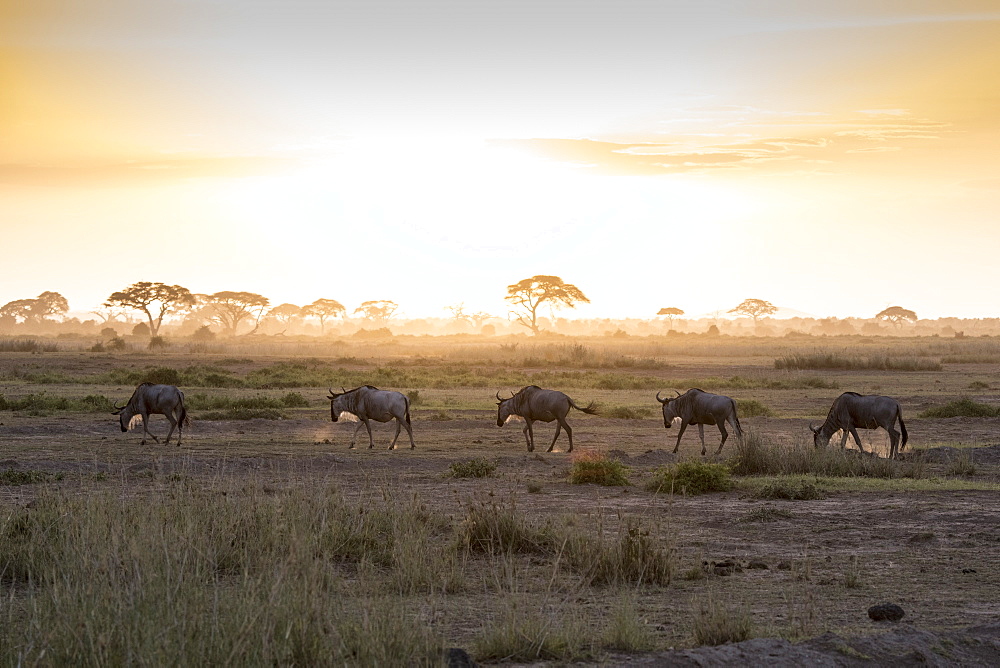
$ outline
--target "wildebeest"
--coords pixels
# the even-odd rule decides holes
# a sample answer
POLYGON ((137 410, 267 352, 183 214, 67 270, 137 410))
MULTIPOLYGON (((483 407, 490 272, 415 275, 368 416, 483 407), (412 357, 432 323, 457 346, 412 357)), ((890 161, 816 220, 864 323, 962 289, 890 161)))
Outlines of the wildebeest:
POLYGON ((512 416, 520 416, 527 422, 523 430, 529 452, 534 450, 532 423, 536 421, 549 422, 556 420, 557 426, 553 440, 547 451, 551 453, 561 430, 565 428, 569 441, 568 453, 573 451, 572 431, 565 419, 571 407, 590 415, 597 413, 594 401, 585 407, 577 406, 571 398, 559 391, 542 389, 537 386, 531 385, 525 387, 507 399, 501 399, 498 391, 496 395, 498 408, 497 426, 501 428, 512 416))
POLYGON ((399 392, 381 390, 369 384, 339 393, 334 393, 331 387, 328 398, 331 402, 331 420, 337 423, 343 412, 355 416, 360 422, 354 432, 350 446, 352 450, 355 445, 357 434, 363 424, 367 429, 370 441, 369 449, 374 447, 372 431, 369 421, 386 422, 395 419, 397 423, 395 434, 388 449, 394 449, 402 426, 407 430, 411 444, 411 449, 415 448, 411 426, 409 398, 399 392))
POLYGON ((704 431, 704 425, 718 425, 722 438, 716 455, 721 451, 729 435, 725 427, 727 421, 731 424, 738 438, 742 438, 743 434, 737 413, 736 402, 730 397, 708 393, 696 388, 692 388, 682 395, 677 391, 678 397, 661 399, 658 391, 656 399, 661 403, 665 428, 671 428, 674 419, 681 418, 681 424, 673 453, 677 453, 682 435, 689 424, 697 425, 702 445, 702 457, 706 454, 704 431))
POLYGON ((841 449, 845 448, 848 434, 852 435, 861 452, 865 452, 856 428, 875 429, 880 427, 886 430, 890 438, 890 458, 895 458, 898 453, 907 443, 908 435, 903 419, 900 405, 894 398, 878 395, 863 395, 853 392, 845 392, 835 400, 824 423, 819 428, 810 424, 810 428, 814 435, 814 446, 819 447, 827 446, 833 434, 839 430, 842 430, 841 449), (903 441, 900 444, 900 433, 895 430, 894 423, 898 419, 903 441))
POLYGON ((176 386, 156 384, 145 382, 137 386, 127 404, 122 407, 114 406, 119 417, 122 432, 127 432, 133 419, 139 415, 143 423, 144 435, 141 445, 145 445, 147 436, 159 443, 157 437, 148 431, 149 418, 151 414, 162 414, 170 421, 170 427, 165 441, 167 445, 175 427, 178 431, 177 445, 181 446, 182 429, 190 423, 184 404, 184 394, 176 386))

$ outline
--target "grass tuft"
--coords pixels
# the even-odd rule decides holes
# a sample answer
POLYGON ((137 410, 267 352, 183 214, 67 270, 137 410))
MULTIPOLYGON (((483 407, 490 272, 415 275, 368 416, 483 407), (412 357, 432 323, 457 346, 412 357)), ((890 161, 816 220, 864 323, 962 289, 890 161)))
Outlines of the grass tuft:
POLYGON ((474 458, 466 461, 454 462, 450 464, 446 477, 459 478, 482 478, 491 476, 496 470, 498 466, 497 461, 484 458, 474 458))
POLYGON ((977 402, 968 397, 962 397, 943 405, 930 408, 925 410, 917 416, 921 418, 981 417, 1000 417, 1000 408, 977 402))
POLYGON ((678 493, 686 495, 696 495, 714 492, 729 491, 732 487, 729 467, 722 464, 693 461, 686 461, 670 466, 655 470, 651 480, 645 484, 646 489, 655 493, 678 493))
POLYGON ((626 486, 630 484, 628 479, 629 467, 617 460, 609 459, 604 453, 585 453, 578 456, 574 456, 569 475, 569 481, 573 484, 595 484, 607 486, 626 486))

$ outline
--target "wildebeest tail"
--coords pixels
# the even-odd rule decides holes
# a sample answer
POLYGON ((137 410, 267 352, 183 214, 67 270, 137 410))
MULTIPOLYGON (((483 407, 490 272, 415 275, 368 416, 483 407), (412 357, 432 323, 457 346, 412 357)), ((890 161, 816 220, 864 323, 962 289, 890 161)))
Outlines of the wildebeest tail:
POLYGON ((592 401, 587 406, 583 407, 576 405, 574 401, 570 398, 569 402, 572 407, 578 410, 587 414, 594 415, 598 413, 597 405, 596 401, 592 401))
POLYGON ((903 420, 902 413, 901 409, 898 414, 898 418, 902 437, 900 448, 901 451, 905 446, 908 439, 908 434, 903 420))
POLYGON ((411 425, 410 408, 410 399, 404 395, 406 408, 405 413, 405 417, 407 425, 411 425))
POLYGON ((182 427, 186 427, 190 425, 190 419, 187 413, 186 408, 184 404, 184 396, 183 392, 179 392, 181 401, 180 402, 180 406, 179 423, 182 427))
POLYGON ((733 419, 735 427, 736 435, 741 438, 743 437, 744 433, 740 422, 738 417, 737 406, 735 400, 733 402, 733 419))

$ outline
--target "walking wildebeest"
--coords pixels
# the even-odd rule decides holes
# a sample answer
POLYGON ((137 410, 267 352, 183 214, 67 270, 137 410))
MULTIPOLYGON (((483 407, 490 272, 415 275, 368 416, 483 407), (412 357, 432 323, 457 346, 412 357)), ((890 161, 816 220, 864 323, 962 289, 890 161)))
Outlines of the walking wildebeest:
POLYGON ((134 417, 141 417, 144 431, 144 437, 140 444, 145 445, 147 436, 159 443, 157 437, 148 431, 149 418, 151 414, 162 414, 170 421, 170 427, 164 444, 168 443, 175 426, 178 431, 177 445, 181 446, 182 430, 190 422, 184 405, 184 394, 176 386, 155 384, 144 382, 137 386, 127 404, 121 408, 113 404, 120 419, 121 432, 127 432, 134 417))
POLYGON ((702 445, 702 457, 706 454, 704 431, 704 425, 718 425, 722 439, 716 455, 721 451, 728 437, 728 432, 724 426, 727 421, 731 424, 738 438, 742 438, 743 434, 737 413, 736 402, 730 397, 708 393, 696 388, 692 388, 682 395, 677 391, 678 396, 674 398, 661 399, 658 391, 656 399, 662 404, 662 408, 665 428, 671 428, 674 419, 681 418, 681 424, 673 453, 677 453, 682 435, 689 424, 697 425, 702 445))
POLYGON ((556 420, 557 426, 553 440, 547 451, 551 453, 561 430, 565 428, 569 441, 568 453, 573 451, 572 431, 565 419, 571 407, 588 414, 596 414, 595 402, 591 402, 588 406, 582 408, 576 405, 574 401, 565 394, 554 390, 546 390, 532 385, 525 387, 507 399, 501 399, 497 391, 498 411, 497 426, 502 427, 512 416, 519 416, 525 419, 526 424, 523 430, 529 452, 534 450, 532 423, 536 421, 549 422, 556 420))
POLYGON ((406 428, 411 444, 411 449, 415 448, 411 426, 409 398, 399 392, 380 390, 373 386, 366 385, 339 393, 334 393, 331 387, 328 398, 331 402, 331 420, 336 423, 343 412, 355 416, 360 422, 354 432, 350 446, 351 450, 355 446, 357 434, 363 424, 367 429, 370 441, 369 449, 374 447, 372 431, 369 421, 388 422, 393 419, 397 421, 395 434, 388 449, 394 449, 402 426, 406 428))
POLYGON ((849 433, 853 437, 861 452, 865 452, 856 428, 875 429, 882 427, 890 436, 890 459, 894 459, 900 450, 905 447, 908 437, 900 405, 894 398, 878 395, 863 395, 853 392, 845 392, 835 400, 824 423, 819 428, 810 424, 810 428, 814 435, 814 446, 819 447, 827 446, 833 434, 839 430, 842 430, 841 448, 844 450, 849 433), (893 424, 898 419, 903 441, 900 444, 900 433, 895 430, 893 424))

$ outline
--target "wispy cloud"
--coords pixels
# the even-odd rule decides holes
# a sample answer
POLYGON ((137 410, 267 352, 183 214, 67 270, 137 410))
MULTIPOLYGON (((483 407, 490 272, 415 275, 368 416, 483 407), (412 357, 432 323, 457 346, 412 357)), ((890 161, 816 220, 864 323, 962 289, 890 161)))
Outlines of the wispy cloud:
POLYGON ((63 165, 0 164, 0 183, 11 185, 62 186, 82 185, 109 186, 147 182, 161 182, 214 177, 243 177, 284 170, 297 162, 286 158, 240 156, 191 159, 169 159, 69 166, 63 165))
POLYGON ((806 164, 833 164, 850 154, 873 154, 905 150, 906 143, 913 140, 937 140, 954 131, 947 123, 911 117, 906 109, 870 109, 839 117, 826 112, 777 111, 744 106, 717 106, 680 110, 675 117, 663 120, 655 134, 655 141, 613 142, 590 139, 540 138, 505 141, 501 143, 517 146, 554 160, 574 164, 586 169, 623 174, 657 174, 725 169, 788 169, 798 171, 806 164), (718 131, 692 131, 696 125, 702 128, 712 127, 718 131), (769 131, 782 132, 770 136, 769 131))

